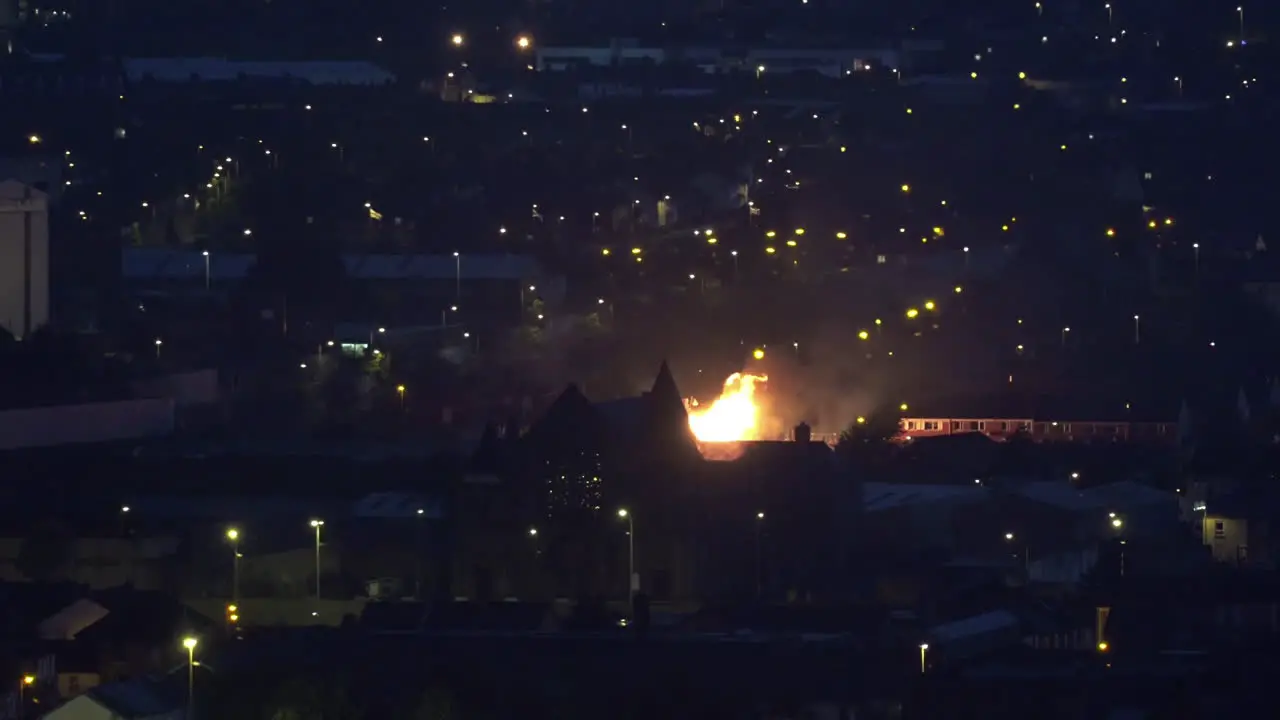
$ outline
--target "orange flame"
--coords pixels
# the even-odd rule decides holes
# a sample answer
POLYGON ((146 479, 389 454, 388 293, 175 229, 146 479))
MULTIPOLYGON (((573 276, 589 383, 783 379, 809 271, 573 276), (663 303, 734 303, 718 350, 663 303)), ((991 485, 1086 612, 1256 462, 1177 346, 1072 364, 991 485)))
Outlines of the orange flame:
POLYGON ((694 401, 689 404, 689 425, 694 436, 700 443, 749 441, 759 439, 760 409, 755 399, 756 384, 767 382, 768 376, 734 373, 726 379, 720 396, 707 406, 700 406, 694 401))

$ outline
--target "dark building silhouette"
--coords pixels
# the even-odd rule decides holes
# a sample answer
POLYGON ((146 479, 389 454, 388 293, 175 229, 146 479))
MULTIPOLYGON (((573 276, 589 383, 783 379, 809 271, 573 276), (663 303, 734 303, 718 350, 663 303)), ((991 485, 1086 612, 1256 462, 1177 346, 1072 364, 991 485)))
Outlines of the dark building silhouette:
MULTIPOLYGON (((805 600, 842 593, 857 504, 856 484, 840 474, 831 447, 814 439, 807 423, 795 428, 794 441, 765 441, 734 444, 703 455, 689 428, 687 413, 670 369, 664 362, 650 390, 639 396, 593 404, 574 384, 567 387, 525 434, 486 432, 475 462, 476 471, 496 473, 504 479, 492 491, 509 497, 506 513, 490 513, 489 533, 511 533, 513 546, 506 563, 527 568, 530 554, 536 559, 537 591, 561 597, 626 597, 632 552, 642 591, 655 602, 691 599, 731 602, 757 598, 805 600)), ((524 571, 509 570, 511 593, 524 571)))

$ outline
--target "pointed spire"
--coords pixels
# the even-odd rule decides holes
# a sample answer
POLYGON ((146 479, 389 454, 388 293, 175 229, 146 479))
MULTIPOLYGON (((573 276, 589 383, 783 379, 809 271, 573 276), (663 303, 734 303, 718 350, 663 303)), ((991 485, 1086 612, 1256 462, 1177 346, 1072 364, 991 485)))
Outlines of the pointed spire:
POLYGON ((683 408, 683 399, 676 384, 672 373, 666 360, 663 360, 650 392, 656 402, 669 404, 673 399, 683 408))

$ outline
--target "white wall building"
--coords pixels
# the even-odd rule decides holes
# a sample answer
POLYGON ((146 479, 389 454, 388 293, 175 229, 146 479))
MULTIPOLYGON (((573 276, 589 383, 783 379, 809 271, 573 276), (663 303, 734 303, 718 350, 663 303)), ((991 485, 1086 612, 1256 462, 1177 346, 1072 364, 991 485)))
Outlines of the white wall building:
POLYGON ((49 270, 48 198, 45 193, 15 180, 0 181, 0 326, 18 338, 22 338, 49 322, 50 303, 49 270))

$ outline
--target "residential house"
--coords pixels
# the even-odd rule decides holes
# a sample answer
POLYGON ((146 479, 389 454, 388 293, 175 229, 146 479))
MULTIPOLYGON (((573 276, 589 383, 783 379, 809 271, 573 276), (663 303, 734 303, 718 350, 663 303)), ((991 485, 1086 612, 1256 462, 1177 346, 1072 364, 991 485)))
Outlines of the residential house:
POLYGON ((1199 511, 1192 514, 1199 529, 1202 544, 1209 548, 1213 559, 1218 562, 1240 567, 1272 568, 1275 560, 1275 539, 1271 532, 1275 512, 1270 504, 1258 502, 1241 494, 1198 503, 1194 507, 1199 511))
MULTIPOLYGON (((220 630, 216 623, 192 612, 179 602, 159 592, 139 591, 126 587, 94 592, 80 586, 78 595, 71 594, 75 586, 52 588, 43 595, 49 601, 39 612, 19 601, 14 606, 21 611, 7 626, 4 641, 27 658, 22 671, 33 676, 33 682, 22 688, 21 697, 31 703, 38 699, 46 706, 70 699, 116 680, 141 677, 168 670, 183 660, 180 639, 190 634, 211 640, 220 630)), ((29 591, 9 594, 19 600, 37 595, 29 591)))
POLYGON ((183 720, 186 716, 186 703, 182 694, 164 684, 148 680, 135 680, 124 682, 110 683, 98 686, 63 703, 44 716, 45 720, 183 720))

